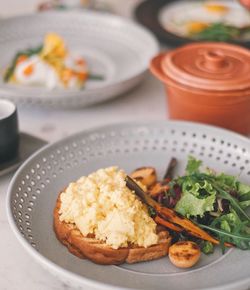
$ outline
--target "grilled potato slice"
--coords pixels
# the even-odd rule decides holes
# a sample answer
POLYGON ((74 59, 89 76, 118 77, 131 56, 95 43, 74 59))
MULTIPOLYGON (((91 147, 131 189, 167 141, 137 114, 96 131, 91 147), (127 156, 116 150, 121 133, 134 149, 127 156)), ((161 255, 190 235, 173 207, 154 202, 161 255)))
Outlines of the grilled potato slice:
POLYGON ((200 257, 201 253, 199 246, 195 243, 191 241, 181 241, 172 245, 169 249, 169 258, 172 263, 177 267, 182 268, 189 268, 195 265, 198 261, 200 257))
POLYGON ((140 167, 133 171, 129 176, 137 181, 139 181, 148 188, 152 186, 156 183, 157 179, 157 176, 156 171, 154 167, 140 167))

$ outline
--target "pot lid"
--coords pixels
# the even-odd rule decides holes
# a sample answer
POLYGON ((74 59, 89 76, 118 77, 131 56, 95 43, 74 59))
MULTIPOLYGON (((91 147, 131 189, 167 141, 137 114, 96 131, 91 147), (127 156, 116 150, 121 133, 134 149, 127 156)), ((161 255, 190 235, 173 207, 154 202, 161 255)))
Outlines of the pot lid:
POLYGON ((192 87, 201 89, 225 91, 234 90, 242 90, 250 87, 250 50, 234 45, 221 43, 204 42, 200 43, 190 44, 179 48, 167 53, 163 59, 161 66, 165 74, 176 82, 192 87))

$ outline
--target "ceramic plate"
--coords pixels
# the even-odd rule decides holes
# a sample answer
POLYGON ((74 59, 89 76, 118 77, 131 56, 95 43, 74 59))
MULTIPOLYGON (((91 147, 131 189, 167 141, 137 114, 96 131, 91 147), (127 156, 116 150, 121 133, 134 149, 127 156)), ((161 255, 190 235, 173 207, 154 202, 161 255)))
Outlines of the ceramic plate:
POLYGON ((56 239, 53 229, 53 210, 58 193, 69 183, 102 167, 117 165, 129 172, 140 166, 146 165, 155 166, 161 176, 164 172, 171 157, 176 157, 179 161, 175 174, 183 174, 188 155, 191 154, 203 160, 205 164, 217 170, 240 176, 243 182, 249 183, 250 175, 250 141, 246 138, 228 131, 194 123, 162 121, 164 122, 113 125, 86 131, 45 147, 26 161, 15 175, 10 185, 7 200, 8 217, 11 227, 19 241, 38 263, 68 284, 74 286, 94 287, 96 289, 146 289, 150 290, 209 289, 247 289, 250 284, 250 251, 243 251, 231 248, 224 256, 218 248, 213 255, 203 256, 199 262, 194 268, 187 270, 176 269, 166 257, 159 260, 131 265, 125 264, 118 266, 105 266, 97 265, 87 260, 82 260, 70 254, 64 246, 56 239))
POLYGON ((150 60, 158 51, 158 46, 156 41, 152 34, 142 27, 128 20, 109 14, 88 11, 82 12, 49 12, 12 18, 1 21, 0 32, 0 67, 2 71, 9 63, 18 50, 33 47, 37 47, 42 41, 45 34, 49 32, 55 32, 61 35, 70 49, 85 58, 91 71, 105 78, 101 81, 88 81, 84 89, 73 89, 69 90, 59 89, 50 90, 42 87, 30 87, 18 85, 6 84, 0 77, 0 96, 13 100, 18 103, 29 103, 34 104, 60 107, 75 108, 81 107, 104 101, 121 94, 136 86, 143 78, 148 67, 150 60))
MULTIPOLYGON (((186 11, 180 19, 185 19, 190 13, 190 1, 186 0, 181 0, 177 1, 173 0, 147 0, 142 2, 136 7, 135 12, 135 16, 140 23, 152 31, 157 37, 160 41, 166 44, 174 47, 196 41, 193 39, 178 35, 174 33, 174 29, 168 31, 165 26, 169 25, 172 26, 170 19, 172 15, 177 13, 179 14, 186 11)), ((229 41, 242 46, 250 47, 250 41, 246 39, 241 41, 229 41)), ((230 5, 232 12, 235 7, 239 8, 239 4, 235 1, 226 1, 229 7, 230 5)), ((241 21, 239 16, 232 15, 232 17, 238 19, 238 21, 241 21)), ((199 1, 194 1, 194 5, 199 5, 199 1)))

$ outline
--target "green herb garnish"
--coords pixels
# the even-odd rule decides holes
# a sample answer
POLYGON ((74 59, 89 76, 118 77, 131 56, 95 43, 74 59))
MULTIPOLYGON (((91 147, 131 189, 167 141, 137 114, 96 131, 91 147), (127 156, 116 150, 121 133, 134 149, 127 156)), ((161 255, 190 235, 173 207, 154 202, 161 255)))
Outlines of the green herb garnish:
POLYGON ((211 242, 207 241, 202 241, 200 244, 201 251, 205 254, 208 255, 208 254, 212 254, 214 251, 214 246, 211 242))
POLYGON ((38 54, 40 53, 43 47, 43 45, 39 45, 38 47, 26 49, 27 50, 18 51, 14 57, 12 62, 8 68, 6 70, 3 78, 4 80, 4 82, 8 82, 12 76, 14 72, 17 62, 19 57, 23 55, 29 57, 33 55, 38 54))
POLYGON ((195 34, 192 34, 192 37, 199 40, 222 41, 227 41, 239 38, 241 34, 241 29, 233 26, 226 25, 223 23, 215 23, 210 25, 206 28, 199 32, 195 34))
POLYGON ((154 218, 157 214, 154 208, 150 206, 148 206, 148 212, 150 216, 150 217, 154 218))
POLYGON ((88 75, 88 79, 93 80, 95 80, 99 81, 104 80, 104 77, 102 75, 90 74, 88 75))

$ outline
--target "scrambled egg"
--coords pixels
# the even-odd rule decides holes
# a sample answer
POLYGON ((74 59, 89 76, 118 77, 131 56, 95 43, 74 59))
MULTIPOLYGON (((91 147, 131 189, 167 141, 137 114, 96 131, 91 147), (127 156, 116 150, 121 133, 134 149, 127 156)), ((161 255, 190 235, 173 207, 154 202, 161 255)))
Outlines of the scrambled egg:
POLYGON ((158 237, 156 233, 156 224, 149 215, 146 207, 135 195, 131 190, 126 187, 125 179, 126 175, 124 171, 120 170, 116 167, 111 167, 104 169, 100 169, 86 177, 82 177, 75 182, 71 183, 61 195, 61 207, 59 212, 61 221, 75 224, 84 237, 88 234, 94 234, 96 238, 103 241, 115 249, 122 247, 126 247, 132 244, 144 247, 148 247, 158 242, 158 237))

